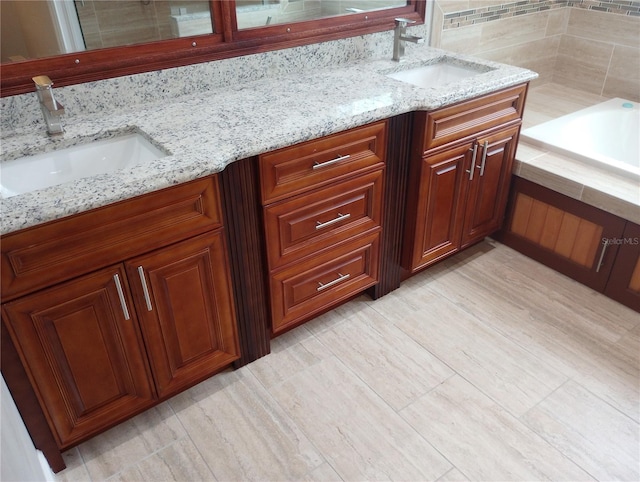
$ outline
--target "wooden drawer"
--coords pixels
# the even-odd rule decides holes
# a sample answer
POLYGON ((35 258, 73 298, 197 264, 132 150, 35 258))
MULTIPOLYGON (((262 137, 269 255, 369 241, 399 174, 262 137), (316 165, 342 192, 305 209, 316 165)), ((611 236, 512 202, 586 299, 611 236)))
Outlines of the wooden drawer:
POLYGON ((455 141, 461 141, 488 129, 514 122, 521 121, 526 95, 527 83, 484 96, 430 112, 421 112, 416 115, 415 135, 423 139, 422 150, 424 152, 439 146, 455 141))
POLYGON ((3 301, 94 270, 181 240, 222 225, 217 176, 212 176, 58 220, 3 236, 1 244, 2 292, 3 301))
POLYGON ((272 305, 272 328, 275 335, 300 323, 375 284, 378 279, 379 233, 363 236, 337 249, 326 252, 311 262, 296 264, 272 275, 270 280, 272 305))
POLYGON ((268 257, 270 269, 278 268, 285 264, 362 234, 381 225, 383 170, 378 170, 310 193, 301 195, 285 201, 269 205, 264 208, 268 257))
POLYGON ((377 123, 357 128, 265 154, 259 157, 262 192, 262 200, 264 204, 270 203, 295 194, 330 183, 333 183, 341 178, 375 166, 381 166, 385 159, 386 120, 377 123))

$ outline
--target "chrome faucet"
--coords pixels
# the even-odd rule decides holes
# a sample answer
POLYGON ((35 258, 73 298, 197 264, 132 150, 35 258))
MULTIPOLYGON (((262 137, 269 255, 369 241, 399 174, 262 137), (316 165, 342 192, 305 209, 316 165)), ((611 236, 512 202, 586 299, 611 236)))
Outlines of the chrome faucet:
POLYGON ((413 20, 402 18, 396 18, 395 21, 393 54, 392 60, 399 61, 404 54, 405 47, 404 42, 409 42, 419 44, 424 42, 424 38, 410 35, 406 35, 406 29, 409 24, 417 23, 413 20))
POLYGON ((49 135, 57 135, 62 134, 64 130, 61 117, 64 113, 64 106, 55 100, 53 93, 53 83, 48 76, 43 75, 31 78, 35 83, 36 91, 43 116, 47 127, 47 131, 49 135))

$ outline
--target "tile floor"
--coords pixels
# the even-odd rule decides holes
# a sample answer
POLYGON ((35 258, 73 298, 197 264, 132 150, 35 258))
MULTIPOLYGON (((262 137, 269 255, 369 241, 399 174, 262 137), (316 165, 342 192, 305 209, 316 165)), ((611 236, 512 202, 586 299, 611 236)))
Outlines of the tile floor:
POLYGON ((488 240, 407 280, 399 289, 378 300, 362 296, 274 340, 271 354, 239 370, 222 373, 64 454, 69 468, 57 475, 58 481, 111 480, 127 481, 362 480, 557 480, 640 480, 640 315, 500 244, 488 240))

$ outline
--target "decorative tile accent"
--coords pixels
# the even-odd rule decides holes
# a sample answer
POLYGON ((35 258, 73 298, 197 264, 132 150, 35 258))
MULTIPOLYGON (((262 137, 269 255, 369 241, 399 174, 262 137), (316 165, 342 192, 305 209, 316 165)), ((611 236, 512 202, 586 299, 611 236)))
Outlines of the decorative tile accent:
POLYGON ((515 2, 504 3, 456 12, 451 12, 444 15, 443 30, 455 28, 537 12, 565 7, 574 7, 594 10, 617 14, 636 16, 640 16, 640 1, 632 0, 604 0, 600 1, 594 0, 520 0, 515 2))

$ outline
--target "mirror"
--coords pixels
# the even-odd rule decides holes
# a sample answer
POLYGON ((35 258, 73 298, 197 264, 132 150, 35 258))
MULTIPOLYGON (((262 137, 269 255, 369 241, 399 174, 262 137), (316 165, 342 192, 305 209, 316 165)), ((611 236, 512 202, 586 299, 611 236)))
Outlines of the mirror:
POLYGON ((32 77, 44 74, 49 76, 57 87, 221 59, 384 31, 392 29, 394 17, 406 17, 421 23, 425 20, 426 0, 14 0, 0 0, 0 50, 2 66, 0 81, 0 96, 4 97, 33 91, 32 77))
POLYGON ((2 63, 14 62, 97 49, 124 46, 197 35, 214 33, 209 0, 59 0, 55 1, 37 0, 30 1, 18 0, 2 0, 0 5, 2 23, 1 27, 0 58, 2 63))
POLYGON ((397 7, 406 6, 406 0, 236 0, 236 14, 238 29, 243 29, 263 26, 298 22, 351 14, 367 12, 397 7))

